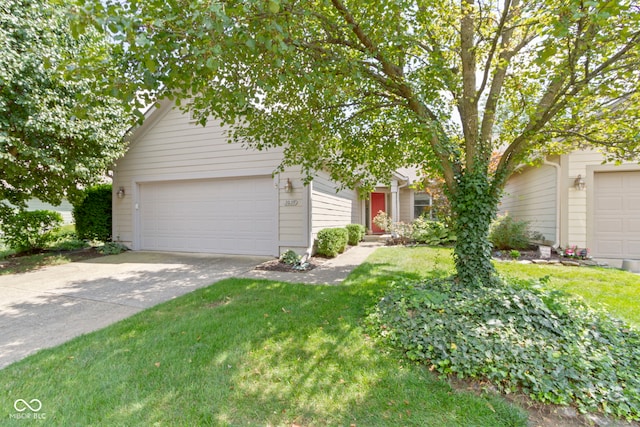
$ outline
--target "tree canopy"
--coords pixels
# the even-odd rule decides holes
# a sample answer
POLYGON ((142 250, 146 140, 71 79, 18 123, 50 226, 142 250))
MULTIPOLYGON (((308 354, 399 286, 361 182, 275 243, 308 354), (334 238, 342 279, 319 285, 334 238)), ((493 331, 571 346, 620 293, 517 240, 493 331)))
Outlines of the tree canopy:
MULTIPOLYGON (((76 37, 71 33, 67 11, 63 3, 27 0, 0 0, 0 45, 2 49, 0 70, 0 212, 7 215, 11 206, 21 206, 24 201, 34 197, 57 205, 65 196, 73 199, 78 188, 86 187, 103 177, 114 159, 125 151, 122 139, 127 127, 122 101, 101 91, 105 87, 97 83, 100 79, 77 75, 73 72, 88 63, 107 65, 111 60, 110 47, 102 33, 90 31, 76 37)), ((114 74, 110 72, 103 77, 114 74)))
POLYGON ((323 168, 344 184, 366 186, 389 178, 389 172, 397 167, 413 165, 445 179, 459 236, 455 254, 459 272, 468 271, 464 281, 475 281, 479 271, 489 270, 480 280, 489 280, 492 271, 486 235, 505 181, 519 164, 587 145, 600 148, 611 159, 638 159, 640 104, 640 6, 633 1, 539 0, 352 1, 346 0, 113 1, 104 3, 96 0, 78 8, 78 25, 107 29, 120 46, 125 70, 132 91, 144 91, 150 97, 172 97, 179 103, 186 100, 204 124, 211 115, 232 126, 231 138, 257 148, 285 146, 284 165, 302 165, 307 174, 323 168), (488 167, 495 151, 503 153, 495 168, 488 167))

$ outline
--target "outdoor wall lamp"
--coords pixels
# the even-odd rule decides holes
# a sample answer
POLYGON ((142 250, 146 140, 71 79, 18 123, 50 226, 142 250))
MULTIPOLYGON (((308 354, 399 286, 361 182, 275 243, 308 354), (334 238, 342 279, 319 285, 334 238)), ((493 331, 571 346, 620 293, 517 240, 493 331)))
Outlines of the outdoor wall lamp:
POLYGON ((120 186, 116 194, 119 199, 123 199, 125 196, 125 188, 121 186, 120 186))
POLYGON ((293 188, 293 185, 290 179, 288 177, 286 183, 284 187, 285 192, 289 193, 292 192, 293 188))
POLYGON ((584 178, 579 174, 574 181, 574 188, 577 190, 581 191, 585 189, 586 185, 584 178))

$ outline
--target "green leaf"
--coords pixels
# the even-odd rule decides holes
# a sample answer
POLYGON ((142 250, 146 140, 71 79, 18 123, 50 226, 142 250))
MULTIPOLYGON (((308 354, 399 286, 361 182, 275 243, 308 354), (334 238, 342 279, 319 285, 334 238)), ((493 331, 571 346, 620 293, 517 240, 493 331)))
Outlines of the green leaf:
POLYGON ((268 9, 270 12, 275 14, 279 12, 280 8, 280 4, 278 0, 269 0, 268 5, 268 9))

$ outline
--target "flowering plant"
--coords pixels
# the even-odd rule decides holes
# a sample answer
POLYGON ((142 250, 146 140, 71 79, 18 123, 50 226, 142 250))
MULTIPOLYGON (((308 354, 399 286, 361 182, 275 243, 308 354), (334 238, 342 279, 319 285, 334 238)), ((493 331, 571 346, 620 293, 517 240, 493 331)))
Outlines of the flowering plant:
POLYGON ((587 259, 589 256, 589 249, 587 248, 580 248, 580 249, 576 246, 575 245, 565 249, 560 253, 563 257, 579 259, 587 259))

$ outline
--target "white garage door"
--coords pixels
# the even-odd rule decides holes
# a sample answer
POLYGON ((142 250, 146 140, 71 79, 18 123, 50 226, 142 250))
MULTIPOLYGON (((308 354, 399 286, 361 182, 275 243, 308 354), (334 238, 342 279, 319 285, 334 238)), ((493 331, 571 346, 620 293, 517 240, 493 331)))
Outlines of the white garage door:
POLYGON ((602 172, 594 174, 594 240, 593 256, 605 258, 625 258, 640 259, 640 171, 627 171, 625 172, 602 172))
POLYGON ((148 250, 263 255, 277 255, 276 229, 277 231, 276 190, 270 177, 257 178, 197 180, 145 183, 139 185, 139 207, 140 249, 148 250))

